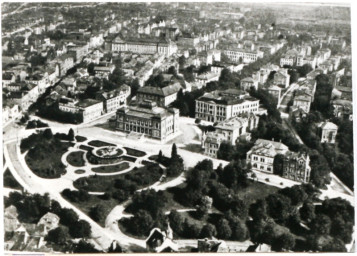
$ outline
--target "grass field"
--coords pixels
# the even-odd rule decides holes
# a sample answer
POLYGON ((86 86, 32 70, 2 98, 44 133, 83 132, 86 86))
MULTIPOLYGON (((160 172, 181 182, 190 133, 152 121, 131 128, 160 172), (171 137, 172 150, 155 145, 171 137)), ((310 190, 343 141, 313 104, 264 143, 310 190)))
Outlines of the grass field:
POLYGON ((76 152, 72 152, 67 156, 67 160, 70 165, 77 167, 83 167, 85 164, 84 157, 83 159, 84 153, 83 151, 74 151, 76 152))
POLYGON ((98 140, 95 140, 88 142, 88 145, 96 147, 112 146, 116 146, 117 145, 105 142, 98 140))
POLYGON ((123 148, 127 151, 127 153, 128 155, 138 157, 142 157, 146 155, 146 153, 142 151, 126 147, 123 148))
POLYGON ((51 142, 44 143, 29 150, 28 154, 25 157, 26 162, 31 170, 38 176, 44 178, 58 178, 66 173, 66 169, 61 160, 62 155, 68 150, 68 147, 73 146, 73 143, 68 142, 50 141, 51 142))
POLYGON ((90 199, 85 201, 79 202, 70 202, 74 205, 80 209, 89 216, 90 209, 95 206, 99 204, 101 206, 103 214, 103 218, 99 220, 98 224, 102 226, 103 227, 105 227, 105 220, 107 216, 114 207, 119 204, 117 200, 110 198, 107 200, 102 199, 100 196, 94 195, 90 195, 90 199))
POLYGON ((18 182, 13 176, 9 169, 7 168, 4 173, 3 176, 3 182, 4 187, 12 188, 15 189, 22 189, 22 187, 18 182))
POLYGON ((248 187, 243 189, 239 189, 236 194, 244 201, 249 205, 254 202, 258 199, 261 199, 265 197, 278 191, 280 189, 279 188, 272 186, 267 185, 263 183, 250 181, 250 183, 248 187))
POLYGON ((109 173, 122 171, 129 168, 130 167, 128 163, 126 162, 121 163, 116 165, 111 165, 103 166, 95 168, 92 169, 93 172, 102 173, 109 173))

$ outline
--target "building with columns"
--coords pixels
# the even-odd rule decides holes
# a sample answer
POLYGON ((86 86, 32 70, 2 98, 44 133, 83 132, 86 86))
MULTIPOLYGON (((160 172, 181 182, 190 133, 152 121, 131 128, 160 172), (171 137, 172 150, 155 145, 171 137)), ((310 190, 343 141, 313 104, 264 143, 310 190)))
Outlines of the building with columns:
POLYGON ((146 100, 136 105, 131 105, 117 110, 116 114, 115 125, 115 129, 128 133, 133 132, 143 134, 148 137, 156 139, 163 141, 166 141, 171 138, 178 133, 179 129, 179 110, 174 108, 166 108, 158 107, 156 103, 151 101, 146 100))

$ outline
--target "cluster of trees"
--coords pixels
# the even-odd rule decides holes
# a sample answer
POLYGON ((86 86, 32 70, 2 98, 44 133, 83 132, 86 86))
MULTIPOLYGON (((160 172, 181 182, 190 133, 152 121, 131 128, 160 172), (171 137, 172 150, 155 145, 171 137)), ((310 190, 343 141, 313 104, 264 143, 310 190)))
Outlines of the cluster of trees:
POLYGON ((43 215, 49 212, 53 213, 59 216, 60 220, 60 226, 57 228, 49 232, 46 240, 55 244, 64 244, 70 242, 71 239, 78 238, 89 238, 91 235, 91 227, 89 223, 84 220, 80 220, 78 214, 71 209, 62 208, 58 202, 49 198, 48 194, 43 195, 37 194, 23 194, 16 192, 11 192, 7 198, 6 196, 4 202, 6 207, 12 205, 16 207, 19 214, 18 218, 20 222, 29 223, 37 223, 43 215))
MULTIPOLYGON (((57 178, 66 173, 66 169, 61 160, 61 156, 67 151, 68 147, 72 145, 70 142, 63 142, 55 135, 53 135, 51 129, 46 129, 46 130, 37 132, 22 140, 20 146, 21 152, 24 152, 28 150, 28 152, 25 159, 31 170, 37 175, 44 178, 57 178)), ((73 129, 72 131, 72 140, 74 140, 73 129)), ((71 131, 68 133, 71 134, 71 131)), ((67 137, 69 136, 65 135, 67 137)))
POLYGON ((310 165, 312 169, 311 176, 312 182, 317 186, 322 187, 330 182, 329 174, 331 170, 345 184, 350 188, 353 189, 353 129, 353 123, 348 120, 344 120, 337 118, 333 118, 331 121, 337 124, 339 129, 336 137, 337 145, 321 144, 320 131, 317 125, 318 123, 323 121, 324 119, 322 115, 319 111, 312 111, 299 123, 293 121, 292 123, 300 137, 309 148, 311 161, 310 165))
POLYGON ((137 235, 141 235, 148 236, 153 227, 157 227, 161 229, 166 229, 166 218, 163 209, 166 205, 168 201, 168 196, 166 191, 160 191, 156 192, 155 190, 149 189, 133 195, 131 204, 126 208, 126 211, 134 214, 134 217, 127 219, 122 220, 121 224, 125 225, 127 231, 132 234, 137 235))
POLYGON ((28 121, 28 122, 26 126, 26 129, 43 128, 48 127, 48 124, 43 122, 40 120, 32 120, 28 121))
POLYGON ((79 113, 75 113, 65 112, 59 109, 58 104, 59 103, 55 103, 50 106, 46 106, 46 104, 45 103, 40 105, 37 109, 36 114, 37 115, 43 118, 56 121, 63 123, 67 123, 76 124, 83 122, 83 118, 81 114, 79 113))
POLYGON ((326 119, 329 118, 333 117, 333 109, 331 105, 330 106, 331 95, 333 87, 330 80, 328 76, 324 74, 321 74, 316 77, 316 90, 314 100, 311 105, 311 110, 315 110, 320 112, 326 119))
POLYGON ((251 148, 254 144, 254 143, 250 141, 241 140, 234 146, 228 142, 222 142, 217 153, 217 158, 220 159, 228 161, 232 161, 234 159, 242 159, 242 160, 246 158, 246 154, 251 148))
POLYGON ((157 162, 162 164, 167 167, 165 171, 167 176, 170 177, 175 177, 182 173, 184 171, 184 167, 183 160, 179 154, 177 152, 177 148, 175 142, 172 146, 171 156, 170 158, 164 157, 161 150, 160 151, 158 155, 157 162))
POLYGON ((349 243, 352 239, 351 234, 352 234, 354 210, 350 203, 340 198, 324 200, 321 206, 314 204, 319 191, 309 184, 299 186, 297 185, 290 188, 285 188, 278 191, 278 193, 270 195, 264 199, 258 200, 250 206, 249 213, 253 220, 248 223, 252 241, 260 243, 266 243, 272 245, 273 250, 288 250, 292 249, 295 251, 345 251, 344 243, 349 243), (301 223, 305 224, 308 228, 303 227, 301 223))
POLYGON ((290 150, 295 151, 300 151, 305 150, 305 146, 299 143, 299 142, 292 134, 289 130, 284 127, 282 123, 279 123, 270 116, 264 115, 260 117, 258 127, 252 131, 252 136, 254 140, 259 138, 269 140, 281 141, 283 143, 288 146, 290 150))

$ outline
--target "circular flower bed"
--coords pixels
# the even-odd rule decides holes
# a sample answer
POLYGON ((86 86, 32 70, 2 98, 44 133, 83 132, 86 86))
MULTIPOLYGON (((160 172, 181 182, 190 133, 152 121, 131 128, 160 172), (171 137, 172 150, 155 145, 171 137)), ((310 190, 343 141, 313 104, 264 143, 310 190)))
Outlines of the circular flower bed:
POLYGON ((94 155, 101 158, 115 158, 120 156, 123 154, 123 150, 114 146, 106 146, 98 149, 94 149, 93 152, 94 155))

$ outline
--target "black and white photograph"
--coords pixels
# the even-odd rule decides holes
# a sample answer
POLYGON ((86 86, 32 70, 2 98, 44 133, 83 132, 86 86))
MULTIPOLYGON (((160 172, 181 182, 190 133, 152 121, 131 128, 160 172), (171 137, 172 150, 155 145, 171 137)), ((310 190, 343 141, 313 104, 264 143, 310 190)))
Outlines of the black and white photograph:
POLYGON ((169 2, 99 1, 45 1, 1 2, 2 116, 3 186, 1 255, 28 255, 39 256, 64 254, 149 253, 292 253, 355 252, 355 226, 353 106, 355 75, 352 68, 355 52, 352 46, 356 35, 352 32, 354 4, 350 1, 241 1, 169 2))

